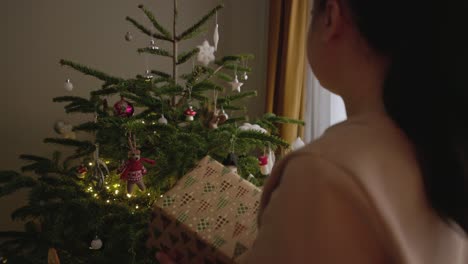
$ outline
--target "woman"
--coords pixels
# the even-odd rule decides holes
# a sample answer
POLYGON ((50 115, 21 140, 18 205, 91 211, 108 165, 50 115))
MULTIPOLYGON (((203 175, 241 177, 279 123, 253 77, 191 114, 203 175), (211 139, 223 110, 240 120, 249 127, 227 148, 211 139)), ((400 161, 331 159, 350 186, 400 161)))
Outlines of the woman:
MULTIPOLYGON (((329 129, 321 138, 299 151, 285 158, 276 168, 265 188, 258 238, 244 263, 393 263, 430 264, 435 263, 468 264, 468 141, 468 121, 463 111, 468 100, 464 66, 468 58, 468 46, 458 29, 462 27, 468 8, 464 1, 316 0, 309 40, 309 60, 315 74, 323 86, 343 97, 349 119, 329 129)), ((162 254, 159 259, 164 263, 170 263, 162 254)))

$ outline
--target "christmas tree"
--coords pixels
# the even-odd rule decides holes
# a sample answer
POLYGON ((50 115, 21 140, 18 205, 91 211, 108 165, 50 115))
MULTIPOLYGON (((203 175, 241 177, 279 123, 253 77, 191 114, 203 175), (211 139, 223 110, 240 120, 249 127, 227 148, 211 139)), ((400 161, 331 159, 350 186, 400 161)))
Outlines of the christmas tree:
MULTIPOLYGON (((119 78, 68 60, 61 60, 60 64, 103 81, 102 87, 91 92, 89 98, 66 96, 54 98, 54 102, 65 103, 65 112, 70 113, 94 114, 94 118, 88 122, 74 126, 72 132, 62 123, 57 124, 55 129, 62 137, 45 139, 44 142, 73 148, 73 155, 65 156, 59 152, 54 152, 51 158, 32 155, 21 155, 21 159, 29 162, 20 173, 12 171, 0 171, 0 197, 29 187, 29 203, 13 212, 12 218, 25 221, 25 232, 0 232, 2 239, 0 256, 7 258, 9 263, 43 263, 47 258, 51 264, 59 258, 62 263, 157 263, 152 254, 145 246, 152 203, 167 191, 206 154, 230 166, 236 166, 241 176, 261 186, 268 172, 259 167, 259 155, 264 166, 267 161, 263 155, 268 150, 289 149, 289 144, 279 137, 278 124, 287 123, 302 124, 302 122, 282 117, 269 113, 250 124, 246 109, 242 105, 242 100, 256 95, 256 91, 242 91, 242 81, 246 81, 251 71, 247 62, 254 57, 248 53, 215 59, 219 36, 217 23, 213 39, 213 46, 207 41, 191 50, 179 52, 179 44, 184 41, 199 36, 223 5, 218 5, 190 27, 182 31, 177 29, 178 1, 174 0, 174 18, 171 30, 161 25, 151 11, 140 5, 139 7, 153 25, 153 29, 128 16, 126 20, 151 39, 148 47, 138 49, 138 53, 170 58, 172 69, 170 73, 150 69, 132 79, 119 78), (76 139, 73 132, 91 133, 92 140, 76 139), (179 72, 180 65, 193 63, 192 71, 187 73, 179 72), (108 100, 116 100, 113 106, 109 107, 108 100), (24 175, 32 171, 36 176, 24 175)), ((74 89, 71 80, 67 80, 64 87, 68 90, 74 89)), ((128 32, 124 39, 131 41, 133 36, 128 32)))

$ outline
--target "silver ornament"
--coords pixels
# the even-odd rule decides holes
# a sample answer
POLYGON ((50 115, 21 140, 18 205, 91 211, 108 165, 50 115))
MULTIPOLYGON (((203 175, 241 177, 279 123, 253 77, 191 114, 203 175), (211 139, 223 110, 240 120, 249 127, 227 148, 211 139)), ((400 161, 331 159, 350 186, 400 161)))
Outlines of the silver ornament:
POLYGON ((66 79, 64 86, 64 89, 70 92, 71 91, 72 91, 74 87, 73 84, 70 79, 66 79))
POLYGON ((154 78, 154 77, 151 72, 151 70, 147 70, 145 71, 146 77, 145 75, 146 79, 150 80, 154 78))
POLYGON ((91 241, 90 249, 94 250, 98 250, 102 248, 103 244, 102 240, 96 235, 94 240, 91 241))
POLYGON ((225 121, 229 119, 229 117, 227 113, 223 108, 221 114, 222 116, 223 114, 225 121))
POLYGON ((244 80, 248 80, 249 76, 248 76, 247 72, 244 72, 243 78, 244 80))
POLYGON ((133 36, 130 32, 126 32, 125 36, 125 40, 130 42, 131 41, 133 40, 133 36))
POLYGON ((160 48, 156 45, 156 41, 153 39, 150 40, 150 44, 149 48, 153 50, 157 50, 160 48))
POLYGON ((166 125, 168 124, 168 120, 165 118, 164 113, 161 117, 160 119, 159 117, 158 123, 161 124, 166 125))
POLYGON ((71 139, 75 139, 76 138, 76 134, 73 130, 73 126, 67 122, 59 120, 54 125, 54 131, 65 138, 71 139))
POLYGON ((232 91, 234 91, 241 92, 241 88, 243 85, 243 84, 241 81, 240 83, 238 77, 236 74, 234 81, 229 83, 231 85, 232 89, 232 91))

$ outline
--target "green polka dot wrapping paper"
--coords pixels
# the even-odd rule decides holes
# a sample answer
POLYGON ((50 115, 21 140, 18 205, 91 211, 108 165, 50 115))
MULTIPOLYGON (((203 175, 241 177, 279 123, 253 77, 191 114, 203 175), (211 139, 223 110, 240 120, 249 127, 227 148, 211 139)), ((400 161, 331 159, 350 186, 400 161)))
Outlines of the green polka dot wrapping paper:
POLYGON ((182 264, 211 263, 215 264, 228 263, 238 263, 246 254, 256 238, 257 230, 257 214, 260 206, 261 190, 238 175, 233 173, 211 157, 207 156, 199 162, 195 168, 178 181, 174 187, 155 203, 150 226, 150 237, 148 241, 148 246, 157 251, 163 251, 167 253, 178 263, 182 264))

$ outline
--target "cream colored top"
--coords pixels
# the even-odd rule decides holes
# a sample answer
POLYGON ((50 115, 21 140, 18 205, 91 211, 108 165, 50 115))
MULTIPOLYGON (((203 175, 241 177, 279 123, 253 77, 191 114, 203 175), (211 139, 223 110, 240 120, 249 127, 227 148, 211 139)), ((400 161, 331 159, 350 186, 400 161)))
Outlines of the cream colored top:
POLYGON ((283 159, 276 167, 265 188, 263 203, 264 209, 260 216, 260 228, 257 240, 244 263, 311 263, 324 264, 333 263, 360 264, 375 263, 430 264, 468 264, 468 241, 462 232, 445 224, 430 207, 424 192, 421 174, 410 142, 399 128, 384 114, 375 113, 355 117, 328 129, 322 137, 300 150, 283 159))

